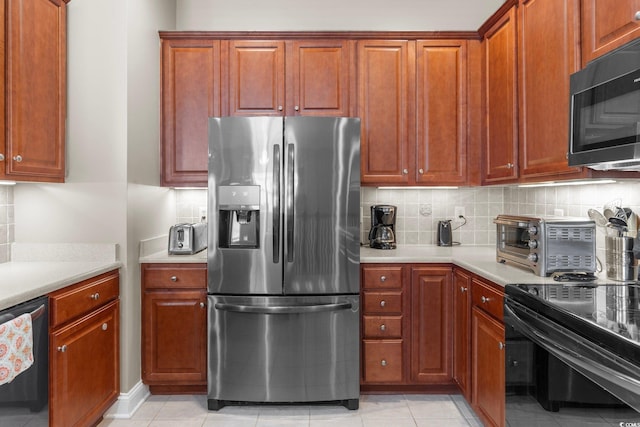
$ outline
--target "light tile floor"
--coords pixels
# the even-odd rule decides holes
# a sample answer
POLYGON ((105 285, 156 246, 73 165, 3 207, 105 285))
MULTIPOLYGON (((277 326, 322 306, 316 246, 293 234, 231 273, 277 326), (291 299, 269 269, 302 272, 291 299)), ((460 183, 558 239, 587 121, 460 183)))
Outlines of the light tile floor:
POLYGON ((392 427, 453 427, 482 426, 462 396, 456 395, 361 395, 359 411, 351 411, 339 406, 227 406, 216 412, 206 410, 206 396, 151 396, 136 412, 131 419, 104 419, 98 427, 243 427, 247 426, 262 427, 281 426, 392 427))

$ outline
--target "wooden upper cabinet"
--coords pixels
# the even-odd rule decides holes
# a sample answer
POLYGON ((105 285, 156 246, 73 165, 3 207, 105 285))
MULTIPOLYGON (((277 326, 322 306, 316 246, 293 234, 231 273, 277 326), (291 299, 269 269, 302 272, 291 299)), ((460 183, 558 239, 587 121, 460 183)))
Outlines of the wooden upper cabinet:
POLYGON ((287 42, 286 64, 287 68, 286 115, 336 116, 347 117, 354 115, 355 88, 355 42, 344 40, 330 40, 324 41, 306 40, 287 42))
POLYGON ((4 165, 0 169, 0 178, 26 181, 63 182, 65 173, 66 66, 66 5, 63 1, 41 0, 12 0, 4 3, 2 13, 3 23, 6 27, 3 33, 4 65, 3 94, 6 98, 2 117, 3 123, 0 151, 4 158, 4 165))
POLYGON ((417 72, 416 76, 417 140, 416 170, 415 181, 420 184, 465 184, 467 179, 467 41, 440 40, 436 41, 417 41, 416 56, 417 72))
POLYGON ((582 168, 569 167, 567 161, 569 126, 569 76, 580 68, 578 47, 579 43, 579 0, 522 0, 518 8, 518 29, 519 137, 519 149, 520 181, 539 180, 546 176, 556 177, 563 174, 571 173, 576 174, 581 172, 582 168))
POLYGON ((358 115, 361 120, 361 183, 366 184, 407 184, 413 169, 409 161, 414 157, 409 148, 415 146, 414 135, 410 131, 414 123, 414 89, 415 42, 403 40, 399 41, 387 40, 358 40, 358 115))
POLYGON ((162 57, 161 134, 162 186, 206 186, 208 165, 208 116, 220 116, 220 42, 213 40, 183 40, 161 39, 162 57))
POLYGON ((516 67, 516 8, 512 7, 509 11, 500 18, 487 32, 483 41, 484 53, 484 96, 485 100, 484 149, 485 183, 513 182, 518 176, 517 153, 518 139, 516 67))
POLYGON ((252 116, 256 115, 269 116, 279 116, 284 115, 285 99, 285 41, 257 41, 231 40, 228 45, 228 55, 224 55, 228 63, 224 68, 228 75, 228 100, 229 116, 252 116))
POLYGON ((582 64, 585 65, 590 61, 601 55, 614 49, 640 36, 640 0, 582 0, 582 64))

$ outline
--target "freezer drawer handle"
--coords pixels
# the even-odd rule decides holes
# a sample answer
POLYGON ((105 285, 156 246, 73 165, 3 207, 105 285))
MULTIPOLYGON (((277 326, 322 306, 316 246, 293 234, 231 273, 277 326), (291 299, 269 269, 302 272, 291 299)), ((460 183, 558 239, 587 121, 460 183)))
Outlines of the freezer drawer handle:
POLYGON ((262 314, 297 314, 312 313, 347 310, 352 308, 352 303, 348 302, 342 302, 344 303, 339 303, 312 305, 290 306, 260 306, 235 304, 217 303, 215 305, 215 309, 226 311, 262 314))

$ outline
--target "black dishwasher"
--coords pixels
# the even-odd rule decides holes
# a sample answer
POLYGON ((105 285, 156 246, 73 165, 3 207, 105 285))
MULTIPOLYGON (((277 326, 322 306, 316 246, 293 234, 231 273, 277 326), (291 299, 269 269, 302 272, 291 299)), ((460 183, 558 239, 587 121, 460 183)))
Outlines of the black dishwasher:
POLYGON ((33 354, 34 360, 33 365, 6 384, 0 385, 0 420, 7 415, 17 419, 22 413, 26 417, 32 416, 47 419, 48 405, 48 297, 44 296, 20 304, 0 312, 0 324, 9 321, 26 313, 31 313, 32 319, 33 341, 33 354))

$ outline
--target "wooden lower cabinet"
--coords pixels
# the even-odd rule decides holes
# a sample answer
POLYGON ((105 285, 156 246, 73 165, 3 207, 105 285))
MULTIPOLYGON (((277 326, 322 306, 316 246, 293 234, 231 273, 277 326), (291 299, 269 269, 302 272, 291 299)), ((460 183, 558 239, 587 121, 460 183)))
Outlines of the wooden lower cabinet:
POLYGON ((97 424, 107 409, 116 401, 120 391, 119 301, 118 296, 119 274, 116 270, 60 290, 50 294, 51 317, 50 332, 50 398, 49 423, 50 427, 89 426, 97 424))
POLYGON ((454 315, 453 324, 453 377, 467 401, 471 401, 471 392, 470 353, 470 326, 471 304, 471 274, 461 269, 454 268, 453 275, 453 291, 454 307, 453 311, 454 315))
POLYGON ((452 308, 452 271, 450 265, 400 264, 362 264, 362 390, 376 392, 426 392, 430 391, 455 392, 456 387, 452 377, 452 338, 451 334, 452 308))
POLYGON ((142 379, 153 394, 205 393, 207 384, 207 369, 206 365, 207 345, 206 337, 207 325, 206 264, 142 264, 142 379))
POLYGON ((481 419, 485 426, 501 427, 506 425, 505 418, 505 350, 504 327, 502 319, 503 292, 486 282, 474 277, 471 284, 472 299, 471 318, 471 371, 472 397, 471 406, 481 419))

